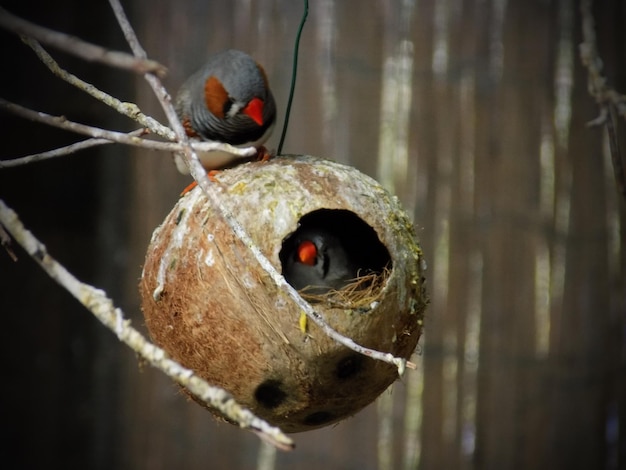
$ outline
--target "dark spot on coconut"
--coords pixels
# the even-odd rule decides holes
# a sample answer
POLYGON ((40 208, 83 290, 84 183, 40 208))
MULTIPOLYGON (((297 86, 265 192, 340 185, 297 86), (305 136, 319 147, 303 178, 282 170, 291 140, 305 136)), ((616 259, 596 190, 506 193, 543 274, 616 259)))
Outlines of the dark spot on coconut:
POLYGON ((319 411, 310 414, 304 418, 303 424, 310 426, 316 426, 324 424, 334 419, 334 415, 328 412, 324 411, 319 411))
POLYGON ((270 379, 263 382, 257 387, 254 393, 255 398, 259 404, 266 408, 271 409, 275 408, 281 404, 287 398, 287 394, 282 390, 280 381, 270 379))
POLYGON ((351 377, 355 375, 362 370, 363 366, 363 361, 364 357, 358 354, 354 354, 343 358, 338 362, 335 372, 338 379, 342 379, 343 380, 351 377))

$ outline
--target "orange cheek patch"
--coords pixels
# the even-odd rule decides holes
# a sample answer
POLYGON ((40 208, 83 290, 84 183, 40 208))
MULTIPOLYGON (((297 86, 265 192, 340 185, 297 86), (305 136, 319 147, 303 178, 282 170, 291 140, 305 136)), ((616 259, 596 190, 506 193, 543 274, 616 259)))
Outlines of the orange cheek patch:
POLYGON ((228 94, 227 92, 219 80, 213 76, 211 76, 205 81, 204 90, 204 97, 206 106, 210 112, 219 118, 224 119, 224 107, 228 99, 228 94))

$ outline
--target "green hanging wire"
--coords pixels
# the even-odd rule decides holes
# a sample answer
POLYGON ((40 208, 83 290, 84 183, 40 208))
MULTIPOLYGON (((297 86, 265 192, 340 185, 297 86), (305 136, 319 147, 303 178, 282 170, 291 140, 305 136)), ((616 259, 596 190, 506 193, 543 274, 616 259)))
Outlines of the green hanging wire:
POLYGON ((298 30, 295 43, 294 52, 291 84, 282 132, 277 152, 277 155, 281 155, 282 149, 284 142, 288 125, 295 87, 297 71, 298 57, 299 44, 303 28, 308 15, 308 0, 304 0, 304 11, 298 30))

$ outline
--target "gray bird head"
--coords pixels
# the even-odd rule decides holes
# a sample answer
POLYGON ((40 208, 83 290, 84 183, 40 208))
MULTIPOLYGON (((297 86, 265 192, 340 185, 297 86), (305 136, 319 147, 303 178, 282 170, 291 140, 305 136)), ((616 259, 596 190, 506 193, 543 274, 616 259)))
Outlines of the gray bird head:
POLYGON ((190 136, 237 145, 249 143, 261 144, 260 139, 267 139, 276 119, 276 107, 265 73, 260 65, 246 53, 236 50, 227 50, 211 57, 208 62, 184 82, 179 91, 175 103, 178 114, 190 136))

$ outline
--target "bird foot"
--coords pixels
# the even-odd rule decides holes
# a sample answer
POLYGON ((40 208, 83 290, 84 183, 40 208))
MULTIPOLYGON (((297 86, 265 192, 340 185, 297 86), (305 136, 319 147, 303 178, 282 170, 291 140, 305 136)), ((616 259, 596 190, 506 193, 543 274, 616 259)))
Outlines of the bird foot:
POLYGON ((266 162, 275 156, 264 146, 260 146, 257 150, 257 154, 256 155, 255 160, 261 162, 266 162))
MULTIPOLYGON (((216 176, 220 173, 220 170, 210 170, 207 174, 208 179, 213 183, 217 182, 216 176)), ((198 182, 194 181, 191 183, 186 187, 184 189, 180 194, 179 197, 181 197, 185 195, 192 190, 197 186, 197 183, 198 182)))
POLYGON ((194 181, 191 183, 183 189, 183 190, 179 195, 179 197, 182 197, 192 190, 196 185, 197 187, 197 183, 198 182, 194 181))

